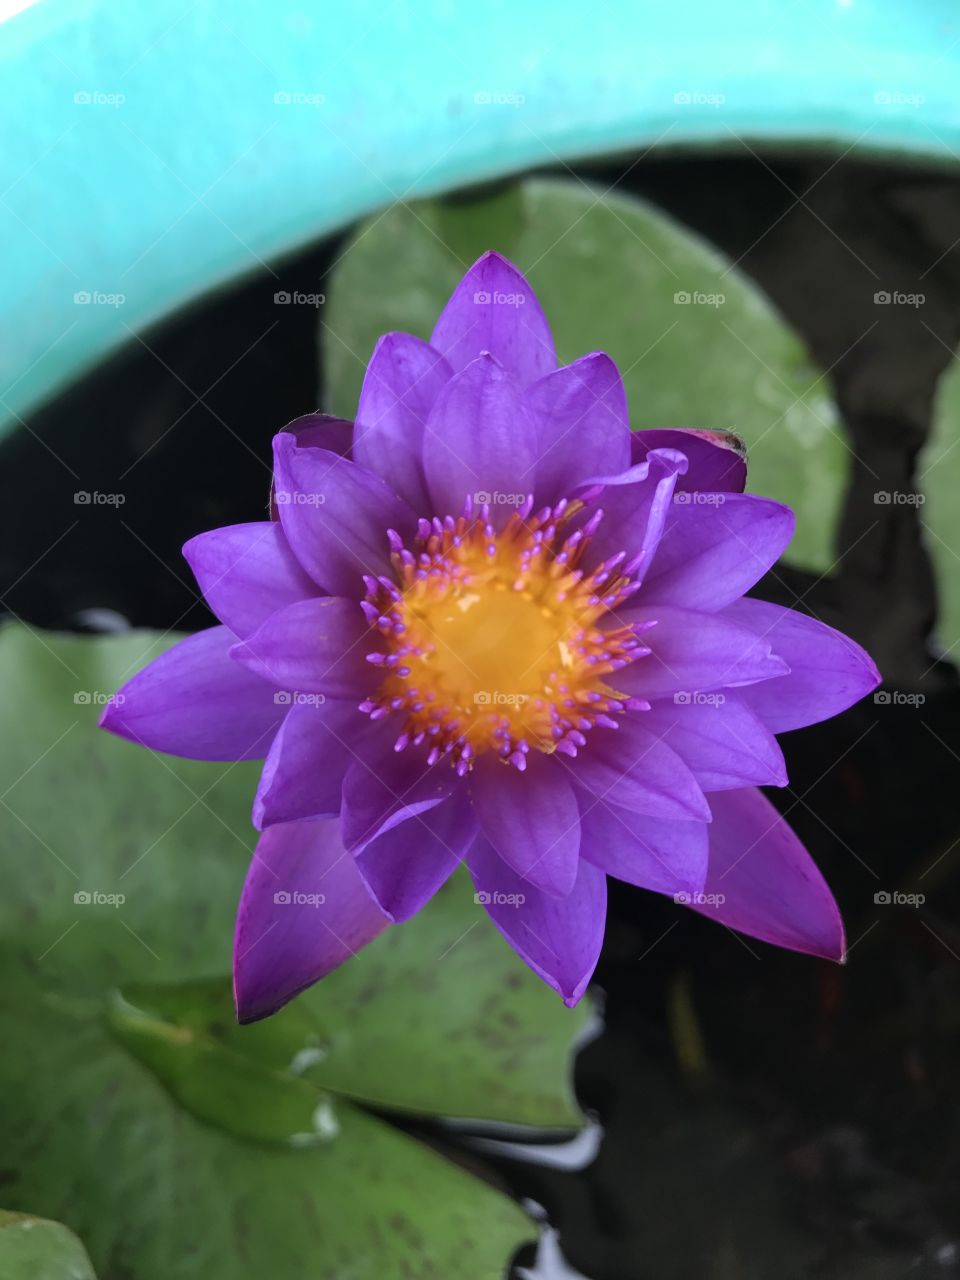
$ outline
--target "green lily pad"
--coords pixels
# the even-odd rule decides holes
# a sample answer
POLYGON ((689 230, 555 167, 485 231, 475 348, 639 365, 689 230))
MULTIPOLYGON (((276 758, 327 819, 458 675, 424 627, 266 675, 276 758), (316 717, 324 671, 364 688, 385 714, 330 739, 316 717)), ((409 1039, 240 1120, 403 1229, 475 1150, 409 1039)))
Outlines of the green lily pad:
POLYGON ((524 969, 473 904, 473 887, 465 872, 458 872, 410 926, 390 929, 351 961, 267 1021, 240 1028, 233 1019, 229 983, 222 981, 124 988, 124 1002, 166 1024, 189 1028, 276 1071, 285 1072, 340 1095, 390 1110, 520 1124, 539 1130, 574 1130, 584 1122, 570 1087, 568 1052, 571 1039, 583 1033, 589 1013, 585 1005, 569 1011, 524 969))
POLYGON ((63 1224, 25 1214, 0 1211, 0 1275, 5 1280, 96 1280, 89 1258, 80 1241, 63 1224))
POLYGON ((535 1228, 513 1202, 350 1099, 424 1112, 500 1118, 537 1126, 577 1122, 568 1084, 570 1043, 588 1014, 568 1011, 512 956, 463 885, 452 884, 415 922, 388 931, 341 971, 265 1023, 236 1027, 225 974, 229 964, 233 914, 253 840, 247 819, 257 765, 211 765, 162 757, 105 735, 94 725, 100 702, 169 640, 142 634, 103 638, 53 636, 8 626, 0 635, 3 894, 0 898, 0 1012, 4 1034, 0 1087, 9 1103, 0 1113, 7 1203, 63 1221, 82 1238, 103 1280, 241 1280, 246 1276, 327 1280, 395 1275, 493 1280, 535 1228))
POLYGON ((398 328, 428 339, 440 309, 468 265, 487 248, 502 251, 527 274, 549 318, 561 363, 595 350, 607 350, 618 363, 626 385, 634 429, 670 426, 730 429, 745 439, 749 447, 750 489, 790 504, 797 512, 797 529, 787 559, 821 573, 834 563, 833 540, 850 457, 837 411, 824 378, 813 369, 804 347, 762 293, 716 250, 657 210, 634 199, 595 192, 579 182, 536 179, 473 202, 462 199, 398 206, 359 227, 333 275, 322 333, 322 350, 330 410, 352 418, 366 365, 378 335, 398 328))
MULTIPOLYGON (((919 516, 936 572, 938 599, 937 637, 946 655, 956 663, 960 657, 960 514, 957 498, 960 487, 960 360, 955 360, 941 379, 937 392, 934 425, 930 440, 920 455, 917 464, 917 486, 921 500, 919 516)), ((901 499, 917 500, 916 495, 903 495, 901 499)))

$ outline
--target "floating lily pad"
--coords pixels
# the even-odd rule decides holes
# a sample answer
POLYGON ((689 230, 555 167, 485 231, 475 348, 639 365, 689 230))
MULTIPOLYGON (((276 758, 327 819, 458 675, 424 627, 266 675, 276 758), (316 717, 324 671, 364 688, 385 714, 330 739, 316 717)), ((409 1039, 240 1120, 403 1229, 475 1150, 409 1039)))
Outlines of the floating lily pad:
POLYGON ((934 425, 930 441, 920 455, 917 464, 917 485, 921 501, 919 516, 936 572, 938 603, 937 638, 947 657, 955 663, 960 659, 960 505, 957 500, 960 489, 960 361, 954 361, 941 380, 937 393, 934 425))
POLYGON ((494 1280, 534 1227, 511 1200, 344 1096, 431 1114, 467 1114, 541 1126, 577 1123, 568 1081, 570 1044, 588 1014, 567 1011, 510 954, 465 886, 456 882, 417 920, 386 933, 342 971, 263 1024, 236 1027, 226 978, 235 906, 253 841, 247 818, 258 766, 190 763, 144 751, 96 730, 99 703, 167 641, 144 633, 105 638, 47 636, 11 626, 0 634, 3 895, 0 899, 0 1016, 3 1028, 0 1128, 8 1205, 62 1220, 82 1238, 103 1280, 238 1280, 246 1276, 328 1280, 396 1275, 494 1280))
POLYGON ((749 445, 750 489, 786 502, 797 511, 797 531, 786 558, 806 568, 825 573, 834 564, 833 539, 850 456, 826 380, 812 368, 806 350, 762 293, 719 252, 651 206, 569 181, 531 180, 473 203, 462 198, 399 206, 361 226, 344 252, 332 280, 321 336, 329 408, 338 415, 354 416, 365 364, 380 333, 399 328, 428 339, 442 305, 466 268, 486 248, 502 251, 526 273, 550 320, 561 363, 600 348, 615 357, 626 385, 634 428, 685 426, 734 430, 749 445))
POLYGON ((24 1214, 0 1211, 0 1275, 5 1280, 96 1280, 89 1258, 79 1240, 62 1224, 24 1214))

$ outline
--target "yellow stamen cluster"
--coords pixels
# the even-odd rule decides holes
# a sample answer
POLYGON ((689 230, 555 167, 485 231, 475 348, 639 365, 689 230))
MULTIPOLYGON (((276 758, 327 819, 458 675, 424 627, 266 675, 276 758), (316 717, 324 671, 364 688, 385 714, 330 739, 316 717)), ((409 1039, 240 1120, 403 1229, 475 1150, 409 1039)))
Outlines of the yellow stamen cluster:
POLYGON ((421 521, 413 551, 394 532, 390 534, 396 579, 367 579, 366 616, 387 640, 384 650, 369 659, 383 670, 380 689, 362 708, 378 719, 395 712, 404 720, 396 749, 426 742, 431 764, 447 754, 463 774, 480 753, 492 751, 522 770, 529 750, 576 752, 585 743, 584 732, 599 723, 613 724, 630 700, 607 685, 605 678, 643 653, 633 628, 611 624, 610 613, 635 586, 622 569, 622 553, 586 572, 580 565, 602 512, 587 520, 581 502, 562 503, 532 516, 528 499, 497 531, 486 506, 476 515, 469 509, 458 519, 421 521))

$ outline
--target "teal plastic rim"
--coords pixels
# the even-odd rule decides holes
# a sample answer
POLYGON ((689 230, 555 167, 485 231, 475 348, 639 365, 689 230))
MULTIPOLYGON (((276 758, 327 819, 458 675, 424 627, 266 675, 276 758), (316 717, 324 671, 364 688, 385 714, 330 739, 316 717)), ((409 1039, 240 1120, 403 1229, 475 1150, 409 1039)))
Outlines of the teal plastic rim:
POLYGON ((960 11, 946 0, 759 0, 721 5, 701 0, 678 6, 632 0, 577 4, 562 0, 486 0, 481 7, 440 0, 353 0, 346 5, 304 8, 238 0, 44 0, 0 25, 0 111, 7 127, 0 159, 0 250, 3 260, 0 432, 173 311, 379 208, 523 170, 624 151, 821 145, 838 154, 881 154, 941 165, 960 160, 960 11))

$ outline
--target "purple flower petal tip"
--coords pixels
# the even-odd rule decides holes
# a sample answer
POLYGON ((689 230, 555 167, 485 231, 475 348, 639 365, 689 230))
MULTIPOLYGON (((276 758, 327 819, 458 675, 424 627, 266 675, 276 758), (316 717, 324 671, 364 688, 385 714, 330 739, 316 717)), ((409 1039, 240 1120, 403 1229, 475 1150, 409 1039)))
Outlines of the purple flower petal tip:
POLYGON ((230 659, 236 636, 221 625, 184 638, 158 657, 117 691, 101 717, 101 725, 111 732, 152 750, 194 759, 228 761, 265 758, 285 710, 277 704, 273 687, 230 659))
POLYGON ((238 1020, 245 1023, 266 1017, 352 956, 385 929, 388 922, 369 896, 353 861, 340 843, 337 820, 281 824, 262 834, 252 860, 238 908, 234 945, 234 989, 238 1020))
POLYGON ((793 831, 759 790, 720 792, 714 799, 716 821, 711 832, 710 867, 703 895, 689 903, 694 909, 740 932, 784 948, 843 963, 847 951, 841 913, 821 873, 793 831))
POLYGON ((525 386, 556 368, 556 356, 549 326, 532 288, 519 269, 498 253, 490 251, 482 255, 461 280, 441 315, 431 337, 431 345, 445 357, 455 371, 460 371, 483 351, 491 353, 525 386))
POLYGON ((631 432, 623 381, 611 357, 594 351, 559 368, 549 325, 528 279, 502 255, 490 251, 468 269, 439 317, 430 341, 397 331, 379 339, 366 370, 355 423, 310 413, 275 437, 271 519, 198 533, 183 550, 219 625, 182 640, 129 681, 99 717, 103 728, 154 750, 209 760, 265 759, 252 813, 261 834, 237 912, 235 974, 238 1017, 247 1022, 267 1015, 351 956, 387 926, 413 917, 463 861, 493 925, 533 971, 572 1007, 587 989, 603 944, 607 875, 677 899, 734 930, 785 948, 843 961, 845 945, 840 913, 817 866, 757 787, 786 785, 787 773, 775 735, 839 713, 876 687, 880 673, 858 644, 817 620, 747 596, 789 544, 795 518, 783 504, 747 493, 743 443, 729 433, 676 427, 631 432))

